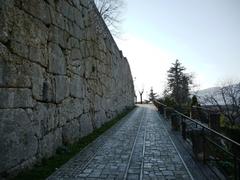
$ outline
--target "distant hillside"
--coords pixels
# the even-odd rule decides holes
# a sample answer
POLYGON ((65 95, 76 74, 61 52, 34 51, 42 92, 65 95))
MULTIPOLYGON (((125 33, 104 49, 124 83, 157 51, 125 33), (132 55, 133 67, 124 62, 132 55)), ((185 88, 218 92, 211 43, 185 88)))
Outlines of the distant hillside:
POLYGON ((197 91, 198 92, 194 92, 194 94, 201 97, 204 96, 209 95, 207 96, 212 95, 213 95, 217 93, 219 91, 220 87, 212 87, 210 88, 209 88, 197 91))
MULTIPOLYGON (((210 105, 210 104, 204 101, 204 97, 209 96, 214 96, 214 97, 218 94, 220 87, 213 87, 209 88, 197 91, 193 93, 192 94, 196 95, 198 98, 199 103, 202 104, 210 105)), ((221 102, 221 104, 224 103, 220 101, 222 101, 222 99, 220 95, 218 98, 217 96, 217 100, 221 102)))
MULTIPOLYGON (((197 95, 196 96, 198 97, 199 103, 209 105, 209 103, 207 103, 204 101, 204 97, 208 96, 212 96, 217 100, 219 104, 224 105, 223 99, 222 96, 221 97, 219 90, 220 92, 220 87, 212 87, 210 88, 209 88, 202 90, 197 91, 191 94, 197 95)), ((234 84, 234 87, 239 89, 239 84, 234 84)), ((240 92, 239 94, 239 99, 240 97, 240 92)))

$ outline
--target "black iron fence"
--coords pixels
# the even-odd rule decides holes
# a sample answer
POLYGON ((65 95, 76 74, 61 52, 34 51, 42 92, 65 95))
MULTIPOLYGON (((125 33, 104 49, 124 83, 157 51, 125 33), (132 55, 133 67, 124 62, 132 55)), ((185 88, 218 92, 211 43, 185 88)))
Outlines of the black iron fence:
POLYGON ((181 131, 182 137, 187 142, 191 144, 193 152, 196 158, 201 161, 209 165, 210 169, 215 169, 215 172, 219 171, 228 179, 240 180, 240 144, 233 140, 218 132, 217 131, 219 124, 219 114, 214 111, 208 111, 208 113, 203 116, 208 118, 201 118, 197 112, 195 107, 190 114, 191 117, 189 117, 181 112, 180 112, 157 101, 154 101, 154 105, 158 108, 159 111, 166 119, 171 121, 172 130, 181 131))

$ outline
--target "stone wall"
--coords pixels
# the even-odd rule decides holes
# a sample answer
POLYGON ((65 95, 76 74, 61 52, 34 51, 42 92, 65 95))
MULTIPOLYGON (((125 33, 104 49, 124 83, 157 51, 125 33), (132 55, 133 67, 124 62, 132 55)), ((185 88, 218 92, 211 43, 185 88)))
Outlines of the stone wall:
POLYGON ((134 96, 133 81, 127 60, 121 53, 91 0, 0 0, 0 118, 0 177, 30 166, 44 157, 49 157, 53 155, 58 147, 66 143, 71 143, 88 134, 115 116, 129 106, 133 106, 134 96))

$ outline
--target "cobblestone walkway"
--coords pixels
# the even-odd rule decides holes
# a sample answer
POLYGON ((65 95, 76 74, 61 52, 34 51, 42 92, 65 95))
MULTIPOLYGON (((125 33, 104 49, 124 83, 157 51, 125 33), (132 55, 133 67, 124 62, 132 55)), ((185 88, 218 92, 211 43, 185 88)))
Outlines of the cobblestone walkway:
POLYGON ((77 179, 90 180, 94 179, 121 180, 130 179, 128 180, 149 179, 192 179, 187 168, 178 153, 170 137, 153 105, 144 105, 138 107, 132 112, 112 128, 83 150, 71 160, 64 165, 49 177, 48 180, 62 180, 60 179, 68 180, 77 179))

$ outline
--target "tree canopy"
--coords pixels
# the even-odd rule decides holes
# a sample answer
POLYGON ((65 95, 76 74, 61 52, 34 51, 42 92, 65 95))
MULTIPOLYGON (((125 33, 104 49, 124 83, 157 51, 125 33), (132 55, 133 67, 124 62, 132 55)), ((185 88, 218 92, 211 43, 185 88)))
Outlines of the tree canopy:
POLYGON ((95 3, 98 10, 106 24, 113 35, 115 36, 119 35, 120 31, 120 27, 119 26, 121 22, 122 14, 125 5, 124 0, 94 0, 95 3))
POLYGON ((157 97, 158 96, 156 92, 155 94, 153 91, 153 88, 150 89, 149 100, 151 101, 155 100, 157 97))
POLYGON ((240 82, 239 82, 235 84, 232 82, 226 82, 222 84, 218 91, 211 95, 206 95, 204 98, 205 103, 210 104, 215 106, 219 112, 225 116, 229 121, 230 125, 232 125, 232 126, 236 124, 237 123, 235 122, 240 120, 240 82))
POLYGON ((178 59, 172 65, 168 71, 168 77, 167 82, 168 80, 167 86, 164 92, 165 94, 165 96, 170 96, 175 101, 177 105, 182 105, 187 103, 189 99, 189 96, 190 86, 192 83, 192 76, 186 73, 185 72, 186 68, 183 66, 182 65, 178 59))

